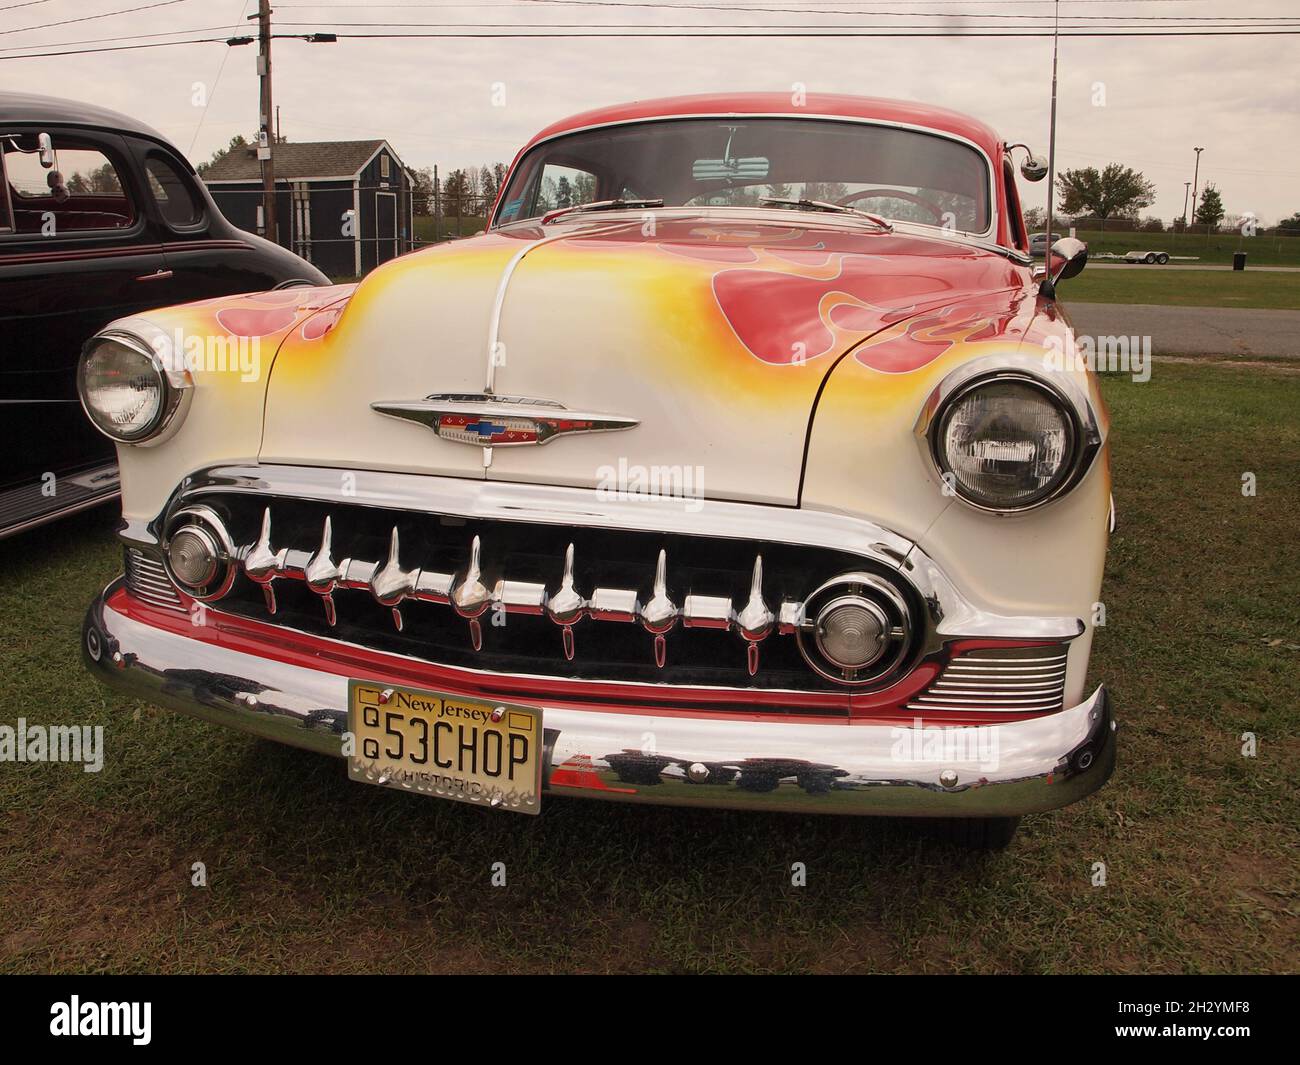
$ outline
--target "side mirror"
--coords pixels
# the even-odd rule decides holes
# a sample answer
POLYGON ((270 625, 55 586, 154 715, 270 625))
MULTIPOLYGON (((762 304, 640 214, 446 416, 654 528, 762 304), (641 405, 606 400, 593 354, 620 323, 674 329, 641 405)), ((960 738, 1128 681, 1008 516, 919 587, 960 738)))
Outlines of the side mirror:
POLYGON ((47 133, 41 131, 38 135, 38 152, 40 165, 45 169, 52 169, 56 162, 56 157, 51 136, 47 133))
POLYGON ((1027 181, 1036 182, 1043 180, 1048 175, 1048 164, 1046 160, 1029 152, 1020 165, 1020 172, 1027 181))
POLYGON ((1059 282, 1076 276, 1083 270, 1087 261, 1088 251, 1086 243, 1072 237, 1063 237, 1054 242, 1047 257, 1047 261, 1040 287, 1041 294, 1049 299, 1055 297, 1055 287, 1059 282))

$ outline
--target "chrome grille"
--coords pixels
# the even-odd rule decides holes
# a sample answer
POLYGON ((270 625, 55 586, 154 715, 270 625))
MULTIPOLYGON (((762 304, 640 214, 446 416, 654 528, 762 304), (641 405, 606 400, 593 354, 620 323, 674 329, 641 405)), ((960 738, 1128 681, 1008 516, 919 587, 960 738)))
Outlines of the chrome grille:
POLYGON ((170 580, 161 561, 146 554, 137 548, 132 547, 125 550, 125 572, 127 587, 134 595, 153 605, 183 611, 184 608, 176 589, 170 580))
POLYGON ((935 682, 907 705, 912 711, 964 711, 1022 713, 1052 712, 1063 708, 1067 655, 1066 645, 1054 644, 1041 647, 1017 647, 976 650, 954 657, 935 682))
POLYGON ((918 595, 892 572, 855 554, 828 548, 690 534, 531 523, 286 498, 218 493, 204 494, 201 506, 224 524, 234 545, 238 575, 218 609, 299 630, 448 665, 503 673, 692 686, 831 692, 844 690, 810 671, 800 653, 794 631, 806 623, 801 606, 806 596, 834 574, 871 568, 911 597, 918 615, 923 608, 918 595))

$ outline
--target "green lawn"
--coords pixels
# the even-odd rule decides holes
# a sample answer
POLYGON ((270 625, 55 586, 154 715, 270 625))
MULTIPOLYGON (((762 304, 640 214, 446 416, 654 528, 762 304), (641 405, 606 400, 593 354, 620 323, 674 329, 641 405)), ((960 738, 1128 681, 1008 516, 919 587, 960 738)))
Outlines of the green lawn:
POLYGON ((1155 265, 1119 270, 1085 268, 1082 274, 1060 284, 1059 292, 1063 302, 1091 302, 1188 306, 1300 309, 1300 273, 1174 269, 1155 265))
POLYGON ((969 856, 876 821, 654 809, 549 799, 540 818, 509 816, 348 782, 343 764, 236 734, 106 693, 82 671, 77 648, 83 605, 119 568, 112 513, 103 510, 0 545, 5 580, 0 586, 0 721, 107 725, 107 765, 97 776, 68 765, 0 765, 0 971, 624 971, 1293 972, 1300 968, 1300 873, 1296 868, 1300 750, 1300 482, 1300 374, 1158 363, 1147 385, 1109 378, 1118 519, 1103 596, 1110 624, 1098 634, 1093 673, 1111 687, 1121 722, 1120 764, 1108 788, 1075 807, 1026 819, 1012 849, 993 857, 969 856), (190 887, 192 862, 207 863, 209 887, 190 887), (808 887, 791 888, 789 866, 807 862, 808 887), (489 887, 490 865, 506 862, 508 887, 489 887), (1258 758, 1240 756, 1242 732, 1258 734, 1258 758), (1241 496, 1242 472, 1257 475, 1258 495, 1241 496), (1107 886, 1091 887, 1091 867, 1106 862, 1107 886))

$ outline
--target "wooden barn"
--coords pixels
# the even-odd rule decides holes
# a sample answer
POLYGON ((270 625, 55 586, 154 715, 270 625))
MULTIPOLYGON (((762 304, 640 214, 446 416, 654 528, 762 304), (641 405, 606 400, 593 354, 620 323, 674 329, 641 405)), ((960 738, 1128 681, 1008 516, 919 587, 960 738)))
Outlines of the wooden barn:
MULTIPOLYGON (((411 175, 386 140, 352 141, 281 143, 274 146, 277 233, 279 242, 333 277, 360 276, 379 264, 413 248, 411 175)), ((263 235, 262 216, 263 196, 261 170, 255 146, 230 152, 207 168, 202 177, 225 217, 242 229, 263 235)))

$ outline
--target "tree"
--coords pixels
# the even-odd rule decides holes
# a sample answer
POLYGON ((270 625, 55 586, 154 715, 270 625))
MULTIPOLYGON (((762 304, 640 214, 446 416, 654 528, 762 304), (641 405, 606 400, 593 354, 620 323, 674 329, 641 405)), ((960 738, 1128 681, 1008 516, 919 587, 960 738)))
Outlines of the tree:
POLYGON ((1118 163, 1110 163, 1101 172, 1092 167, 1064 171, 1057 178, 1057 188, 1061 198, 1061 209, 1065 214, 1076 215, 1090 212, 1104 223, 1107 218, 1135 216, 1137 212, 1153 203, 1155 194, 1154 185, 1139 172, 1118 163))
POLYGON ((443 193, 446 204, 452 208, 457 222, 457 235, 461 233, 461 220, 464 213, 465 202, 471 193, 468 176, 464 170, 457 169, 451 171, 443 181, 443 193))
POLYGON ((1195 221, 1207 227, 1207 231, 1219 225, 1225 215, 1225 210, 1220 192, 1214 184, 1207 184, 1202 191, 1200 200, 1196 210, 1195 221))
POLYGON ((231 152, 242 150, 250 147, 250 142, 242 135, 235 135, 230 141, 226 148, 217 149, 209 160, 198 165, 196 170, 200 177, 204 176, 211 166, 231 152))
POLYGON ((411 170, 414 212, 419 215, 432 215, 434 211, 434 198, 433 175, 431 168, 426 167, 411 170))
POLYGON ((1288 218, 1283 218, 1278 224, 1277 229, 1283 231, 1300 232, 1300 211, 1298 211, 1288 218))

